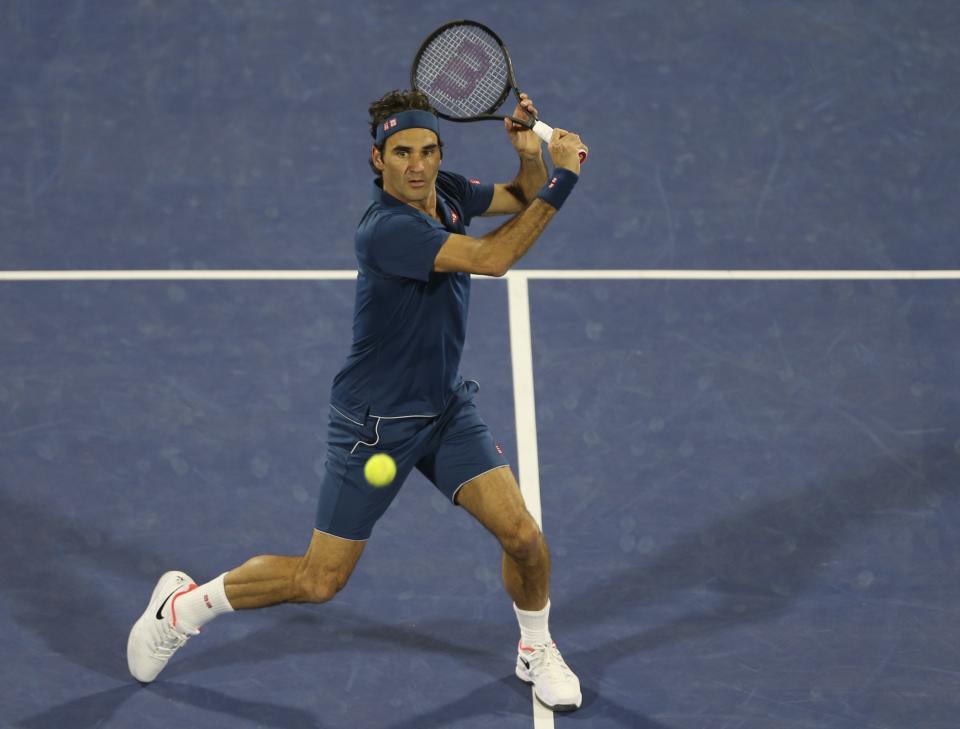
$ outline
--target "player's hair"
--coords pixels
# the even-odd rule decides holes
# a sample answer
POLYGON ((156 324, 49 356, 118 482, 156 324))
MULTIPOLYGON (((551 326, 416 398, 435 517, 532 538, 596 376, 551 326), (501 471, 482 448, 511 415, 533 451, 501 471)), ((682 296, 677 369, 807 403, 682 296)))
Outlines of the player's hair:
MULTIPOLYGON (((392 90, 369 106, 371 136, 376 140, 376 134, 378 126, 389 117, 402 111, 417 110, 428 111, 435 114, 436 110, 431 105, 426 94, 418 90, 392 90)), ((373 165, 372 160, 368 159, 368 163, 373 171, 378 177, 382 177, 382 172, 373 165)), ((380 153, 383 153, 385 142, 380 145, 374 144, 380 153)), ((443 148, 443 142, 438 139, 442 160, 443 148)))

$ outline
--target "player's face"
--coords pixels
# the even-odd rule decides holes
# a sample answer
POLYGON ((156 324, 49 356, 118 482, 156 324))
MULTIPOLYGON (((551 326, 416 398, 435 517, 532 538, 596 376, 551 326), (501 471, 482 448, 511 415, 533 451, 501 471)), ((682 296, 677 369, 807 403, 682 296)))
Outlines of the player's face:
POLYGON ((427 204, 435 195, 435 184, 440 164, 440 150, 438 137, 433 131, 420 128, 412 128, 403 130, 394 134, 386 140, 383 153, 379 158, 381 164, 377 164, 377 157, 375 153, 374 162, 383 173, 383 187, 386 192, 400 200, 415 205, 427 204))

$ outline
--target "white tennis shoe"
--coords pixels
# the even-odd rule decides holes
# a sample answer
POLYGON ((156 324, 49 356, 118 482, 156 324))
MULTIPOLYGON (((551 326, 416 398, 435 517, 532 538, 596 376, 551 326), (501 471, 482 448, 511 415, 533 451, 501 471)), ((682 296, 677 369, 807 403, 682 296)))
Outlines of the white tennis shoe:
POLYGON ((198 630, 177 624, 174 601, 177 597, 198 587, 191 578, 183 572, 171 571, 161 576, 152 594, 146 610, 134 624, 129 634, 127 646, 127 659, 130 672, 139 682, 146 683, 152 682, 166 665, 176 650, 183 646, 190 637, 197 634, 198 630))
POLYGON ((525 646, 522 641, 518 645, 518 654, 515 673, 521 680, 533 685, 536 697, 545 706, 555 712, 569 712, 578 709, 582 703, 580 683, 577 677, 566 664, 554 642, 525 646))

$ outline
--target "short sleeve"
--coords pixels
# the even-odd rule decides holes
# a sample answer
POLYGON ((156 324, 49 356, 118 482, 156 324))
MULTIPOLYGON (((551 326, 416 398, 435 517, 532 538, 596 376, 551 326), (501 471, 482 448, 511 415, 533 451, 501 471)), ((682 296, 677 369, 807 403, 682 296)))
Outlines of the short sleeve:
POLYGON ((457 200, 461 207, 464 217, 464 225, 468 225, 471 219, 486 212, 492 202, 495 185, 481 182, 475 179, 468 179, 458 174, 443 171, 439 174, 438 183, 444 184, 446 194, 453 199, 457 200))
POLYGON ((449 232, 430 224, 426 219, 418 215, 394 214, 381 219, 359 243, 360 252, 367 265, 384 274, 419 280, 426 282, 433 271, 437 254, 449 236, 449 232))

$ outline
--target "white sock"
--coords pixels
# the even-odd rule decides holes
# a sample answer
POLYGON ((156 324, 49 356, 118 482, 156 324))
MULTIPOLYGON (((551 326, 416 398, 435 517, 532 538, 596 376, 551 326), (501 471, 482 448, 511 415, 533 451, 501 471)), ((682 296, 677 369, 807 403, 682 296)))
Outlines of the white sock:
POLYGON ((225 572, 213 580, 175 598, 173 608, 175 619, 178 623, 182 621, 184 625, 199 629, 218 615, 234 611, 225 594, 224 580, 225 572))
POLYGON ((519 609, 514 603, 514 609, 519 623, 521 635, 521 641, 524 646, 531 646, 537 644, 550 643, 551 639, 548 625, 550 606, 550 600, 541 611, 526 611, 519 609))

